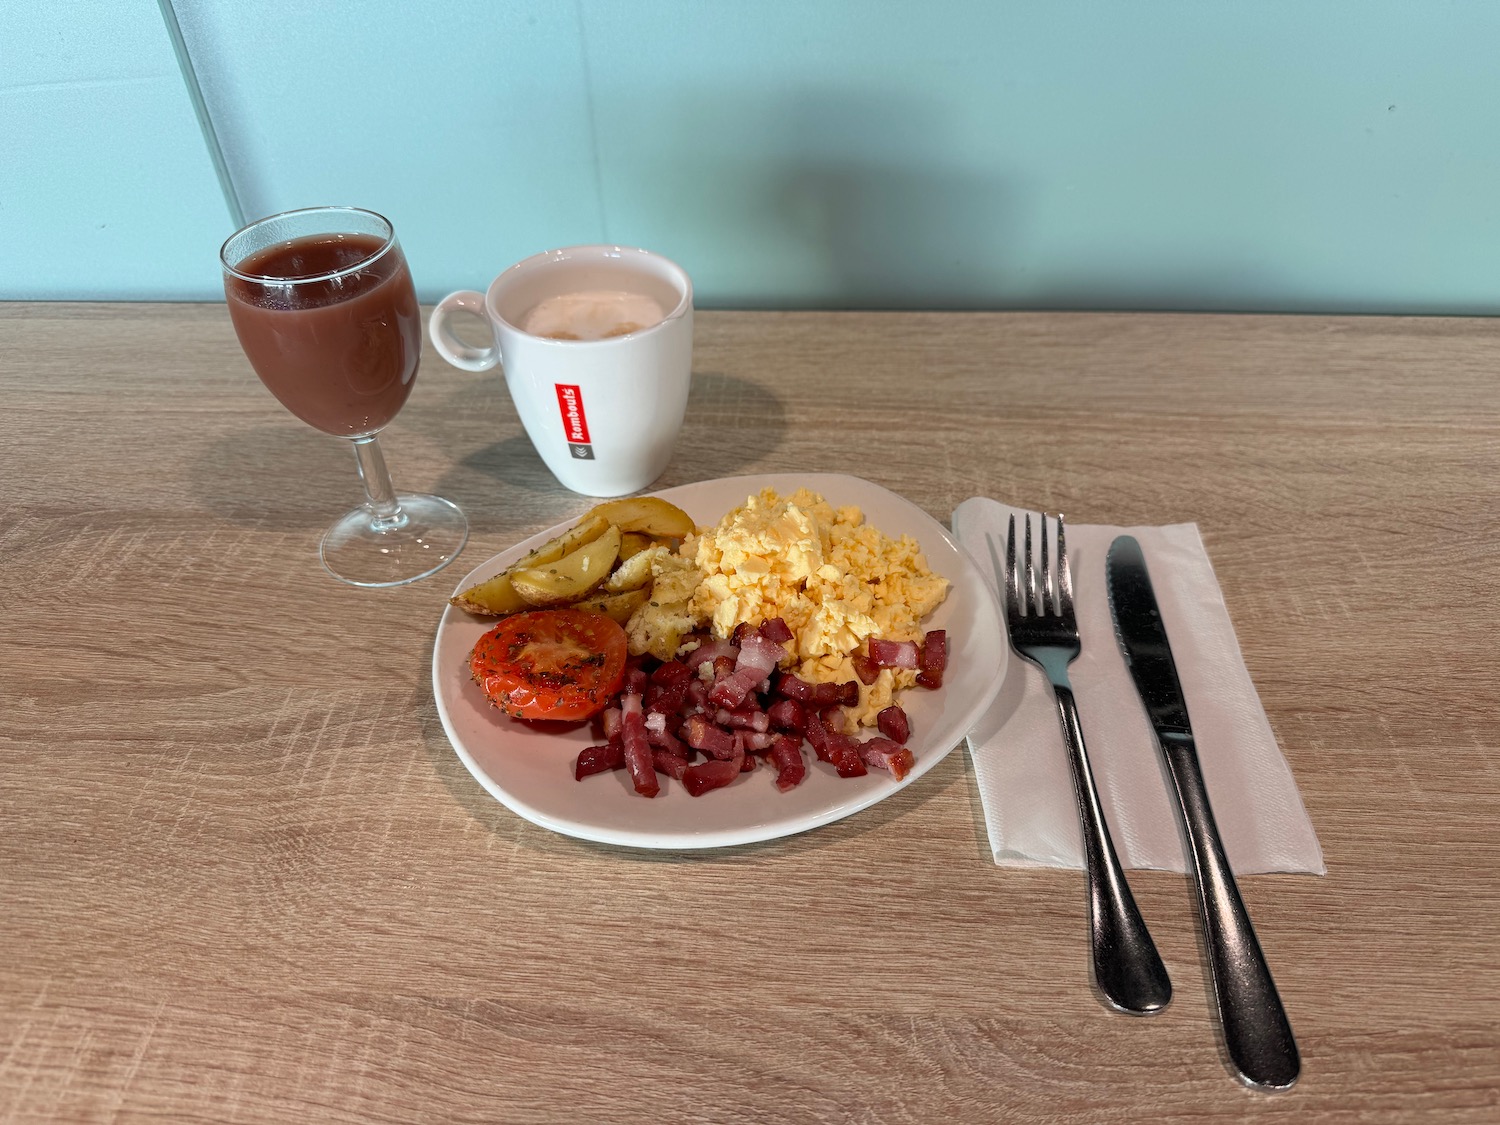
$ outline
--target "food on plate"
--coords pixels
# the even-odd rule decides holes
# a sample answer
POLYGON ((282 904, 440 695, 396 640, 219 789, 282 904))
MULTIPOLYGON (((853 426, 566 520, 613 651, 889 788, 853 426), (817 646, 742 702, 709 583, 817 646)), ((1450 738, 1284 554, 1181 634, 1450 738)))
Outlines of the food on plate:
POLYGON ((700 528, 677 506, 651 496, 607 502, 507 570, 451 599, 464 610, 506 615, 473 649, 470 672, 499 709, 519 720, 599 717, 604 741, 581 752, 574 766, 577 779, 612 769, 627 770, 636 793, 655 797, 665 774, 694 796, 727 785, 762 762, 776 770, 776 787, 790 790, 808 775, 803 744, 844 778, 884 769, 899 781, 914 766, 910 721, 898 698, 907 689, 940 687, 947 662, 947 634, 923 623, 948 595, 949 581, 930 570, 917 542, 905 535, 893 539, 865 522, 858 507, 837 508, 806 488, 784 497, 766 488, 726 514, 715 526, 700 528))
POLYGON ((627 656, 625 632, 619 624, 603 614, 572 608, 527 611, 508 616, 483 636, 472 650, 469 664, 472 678, 496 707, 511 717, 526 720, 575 721, 586 719, 602 712, 618 693, 624 680, 627 656))
POLYGON ((642 533, 648 536, 659 538, 682 539, 694 532, 695 526, 691 517, 681 508, 659 497, 644 496, 624 498, 603 503, 592 509, 590 515, 597 516, 619 527, 624 532, 642 533))
POLYGON ((622 559, 604 581, 603 588, 606 592, 615 593, 649 588, 653 578, 652 562, 659 552, 667 552, 667 547, 649 546, 622 559))
MULTIPOLYGON (((616 569, 642 553, 660 545, 672 545, 694 531, 693 519, 678 506, 656 497, 637 497, 605 502, 592 509, 570 529, 539 546, 505 570, 451 597, 451 605, 480 616, 502 616, 532 608, 582 603, 616 569)), ((617 593, 647 585, 645 579, 639 582, 614 586, 607 593, 617 593)), ((633 600, 624 600, 603 611, 612 615, 633 600)), ((636 566, 649 577, 649 563, 636 566)))
POLYGON ((454 596, 449 602, 457 607, 479 615, 498 616, 527 609, 529 604, 513 587, 512 576, 515 572, 555 562, 606 531, 610 525, 607 520, 590 513, 571 529, 551 539, 527 554, 506 570, 454 596))
POLYGON ((617 525, 608 525, 604 533, 556 561, 512 571, 510 575, 512 589, 529 604, 542 607, 565 605, 580 600, 606 579, 618 559, 621 533, 617 525))
POLYGON ((692 559, 663 548, 653 548, 649 560, 651 571, 650 596, 645 605, 626 623, 630 651, 633 656, 650 656, 663 661, 672 659, 702 620, 692 609, 692 601, 701 580, 701 573, 692 559))
POLYGON ((493 617, 518 612, 527 608, 527 603, 513 588, 508 570, 473 586, 450 599, 452 605, 477 615, 493 617))
POLYGON ((874 727, 878 713, 892 702, 897 692, 915 684, 920 670, 914 665, 870 664, 870 641, 916 643, 924 636, 921 622, 948 596, 949 580, 931 572, 918 544, 907 535, 892 539, 866 522, 857 507, 836 508, 805 488, 784 499, 768 488, 724 516, 718 525, 693 540, 696 564, 704 577, 693 597, 693 611, 708 621, 714 634, 726 638, 741 621, 756 624, 777 616, 786 621, 794 633, 792 652, 796 674, 813 683, 858 681, 861 700, 845 714, 852 725, 874 727))
MULTIPOLYGON (((704 634, 688 638, 680 658, 662 661, 649 657, 631 657, 619 697, 601 715, 604 742, 584 748, 575 761, 576 780, 613 769, 627 770, 635 793, 652 798, 662 791, 658 774, 677 780, 692 797, 726 785, 763 764, 775 770, 774 785, 784 792, 802 783, 808 772, 802 749, 804 742, 842 778, 863 776, 873 769, 888 771, 898 782, 915 766, 915 756, 906 744, 912 729, 904 709, 892 703, 880 711, 878 736, 859 738, 838 729, 837 714, 859 702, 857 681, 811 683, 780 667, 792 657, 793 632, 784 620, 774 617, 756 626, 741 623, 729 641, 704 634)), ((932 686, 940 685, 943 665, 935 663, 921 667, 932 686)), ((945 638, 943 631, 928 631, 921 646, 946 655, 946 644, 929 646, 927 638, 945 638)))
POLYGON ((654 545, 655 541, 651 536, 640 532, 624 532, 621 537, 620 560, 622 564, 640 552, 654 545))
POLYGON ((573 604, 577 608, 602 613, 624 626, 645 603, 651 595, 649 589, 637 589, 614 593, 602 593, 596 592, 573 604))

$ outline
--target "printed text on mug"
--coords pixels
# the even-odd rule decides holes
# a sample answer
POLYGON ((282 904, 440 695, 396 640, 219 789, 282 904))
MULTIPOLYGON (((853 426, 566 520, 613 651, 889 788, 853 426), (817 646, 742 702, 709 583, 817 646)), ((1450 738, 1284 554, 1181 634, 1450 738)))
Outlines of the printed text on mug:
POLYGON ((576 459, 594 459, 580 388, 575 385, 555 384, 566 439, 569 444, 572 457, 576 459))

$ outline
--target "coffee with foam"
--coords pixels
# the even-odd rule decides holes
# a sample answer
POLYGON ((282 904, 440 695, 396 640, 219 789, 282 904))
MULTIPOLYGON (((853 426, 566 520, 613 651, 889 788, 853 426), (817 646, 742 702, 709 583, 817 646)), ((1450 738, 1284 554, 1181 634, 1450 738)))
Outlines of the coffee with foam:
POLYGON ((565 293, 547 298, 528 310, 519 326, 530 335, 559 340, 591 341, 623 336, 655 326, 665 318, 665 312, 657 301, 644 294, 622 290, 591 289, 565 293))

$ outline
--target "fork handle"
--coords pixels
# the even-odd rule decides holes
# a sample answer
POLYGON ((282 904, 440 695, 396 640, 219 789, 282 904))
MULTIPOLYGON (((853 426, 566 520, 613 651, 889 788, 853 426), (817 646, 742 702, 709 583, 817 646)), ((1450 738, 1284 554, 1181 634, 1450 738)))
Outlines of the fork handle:
POLYGON ((1188 734, 1157 734, 1177 796, 1187 832, 1213 984, 1228 1053, 1239 1076, 1249 1085, 1282 1090, 1295 1082, 1300 1071, 1300 1058, 1290 1025, 1220 841, 1193 741, 1188 734))
POLYGON ((1167 972, 1131 893, 1114 848, 1094 782, 1071 686, 1054 678, 1053 687, 1070 762, 1083 832, 1084 853, 1089 891, 1093 969, 1097 985, 1110 1004, 1121 1011, 1144 1015, 1162 1010, 1171 998, 1171 985, 1167 972))

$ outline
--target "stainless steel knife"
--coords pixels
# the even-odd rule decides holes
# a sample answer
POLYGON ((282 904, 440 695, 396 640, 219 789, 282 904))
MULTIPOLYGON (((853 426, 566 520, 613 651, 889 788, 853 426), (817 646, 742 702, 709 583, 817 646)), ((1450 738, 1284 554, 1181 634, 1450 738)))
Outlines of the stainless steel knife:
POLYGON ((1106 561, 1107 589, 1119 644, 1148 715, 1173 784, 1186 829, 1217 1004, 1229 1057, 1240 1078, 1252 1086, 1279 1089, 1291 1086, 1300 1074, 1300 1057, 1287 1017, 1225 856, 1202 777, 1186 704, 1141 547, 1133 536, 1120 536, 1112 543, 1106 561))

